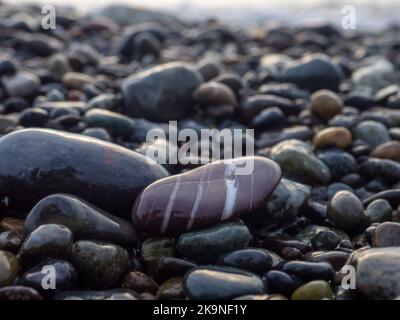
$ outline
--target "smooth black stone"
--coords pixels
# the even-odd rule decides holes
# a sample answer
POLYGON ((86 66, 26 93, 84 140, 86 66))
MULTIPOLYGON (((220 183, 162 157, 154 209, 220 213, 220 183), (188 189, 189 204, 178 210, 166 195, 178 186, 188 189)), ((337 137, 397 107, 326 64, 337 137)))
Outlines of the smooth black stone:
POLYGON ((28 108, 23 111, 20 115, 20 120, 19 118, 20 125, 24 126, 25 127, 42 127, 45 125, 49 118, 48 113, 46 110, 38 108, 28 108))
POLYGON ((294 261, 290 261, 284 265, 282 271, 286 272, 290 274, 293 274, 305 280, 331 280, 335 272, 330 264, 323 262, 312 262, 294 261))
POLYGON ((269 129, 279 127, 281 127, 286 124, 286 118, 282 111, 279 108, 275 107, 271 107, 264 110, 250 121, 250 127, 253 127, 257 129, 269 129))
POLYGON ((12 58, 13 57, 6 55, 2 55, 4 56, 0 56, 0 76, 7 74, 11 74, 17 71, 17 64, 16 60, 12 58))
POLYGON ((367 206, 374 201, 378 199, 383 199, 387 200, 392 204, 399 204, 400 202, 400 189, 393 189, 389 190, 385 190, 363 200, 363 204, 365 207, 367 206))
POLYGON ((296 84, 300 88, 305 88, 311 91, 316 91, 322 89, 328 89, 336 92, 343 77, 343 73, 340 67, 334 64, 330 61, 326 59, 318 57, 314 57, 286 70, 280 78, 281 81, 290 82, 296 84))
POLYGON ((261 279, 257 276, 255 274, 238 269, 220 266, 207 266, 191 269, 185 276, 183 280, 183 286, 185 295, 191 299, 198 300, 213 300, 230 299, 249 294, 262 294, 264 291, 264 285, 261 279))
POLYGON ((46 260, 30 269, 21 276, 17 282, 17 284, 33 288, 39 292, 45 297, 51 296, 57 291, 71 290, 75 287, 77 279, 77 274, 75 269, 71 263, 67 261, 63 260, 46 260), (52 267, 55 272, 55 289, 49 288, 44 288, 43 283, 49 286, 49 282, 44 278, 50 274, 49 271, 52 267))
POLYGON ((288 274, 282 271, 276 270, 270 270, 263 276, 263 280, 266 286, 266 289, 269 294, 281 294, 288 297, 302 284, 302 281, 296 277, 288 274))
POLYGON ((116 145, 95 139, 74 134, 42 129, 25 129, 7 135, 0 139, 0 153, 8 156, 0 158, 0 192, 9 198, 10 207, 22 211, 30 210, 38 201, 48 195, 56 193, 67 193, 75 195, 89 201, 102 209, 121 217, 129 217, 132 205, 139 192, 154 181, 167 176, 167 172, 159 165, 155 163, 148 163, 145 157, 135 152, 116 145))
POLYGON ((71 231, 66 227, 62 225, 52 224, 46 224, 40 226, 29 234, 25 239, 19 251, 19 256, 21 261, 24 266, 30 266, 41 261, 46 258, 55 258, 68 259, 72 250, 73 238, 71 231))
POLYGON ((157 261, 157 266, 155 270, 155 277, 157 281, 161 283, 170 278, 178 276, 184 276, 185 273, 191 269, 197 266, 195 263, 184 260, 178 258, 165 256, 165 257, 160 258, 158 262, 157 261))
POLYGON ((242 269, 253 272, 257 274, 262 274, 271 269, 273 261, 271 257, 267 251, 262 249, 253 249, 249 248, 231 252, 222 256, 218 259, 217 264, 242 269))
POLYGON ((67 226, 71 231, 75 241, 84 239, 101 240, 127 246, 134 246, 138 241, 137 235, 130 223, 93 206, 80 198, 71 195, 63 194, 54 194, 47 197, 38 202, 28 215, 25 221, 24 230, 25 235, 30 233, 41 225, 45 224, 54 223, 67 226))
POLYGON ((383 179, 390 182, 396 182, 400 180, 400 164, 392 160, 380 159, 371 158, 364 162, 360 167, 360 173, 365 176, 371 178, 383 179))

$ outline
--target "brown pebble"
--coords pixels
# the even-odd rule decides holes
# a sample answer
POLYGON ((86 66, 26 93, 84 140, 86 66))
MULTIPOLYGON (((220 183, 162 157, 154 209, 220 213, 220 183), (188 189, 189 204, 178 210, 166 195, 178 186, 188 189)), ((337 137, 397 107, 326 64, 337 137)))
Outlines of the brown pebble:
POLYGON ((125 275, 123 282, 122 287, 130 289, 135 291, 139 293, 149 293, 156 294, 159 287, 150 277, 143 273, 138 271, 133 271, 125 275))
POLYGON ((318 148, 335 147, 345 149, 351 145, 352 141, 352 136, 349 130, 345 128, 341 127, 331 127, 320 131, 316 134, 313 140, 313 144, 318 148))
POLYGON ((343 102, 341 98, 335 93, 329 90, 320 90, 311 95, 311 104, 310 106, 311 112, 321 119, 326 121, 341 113, 343 108, 343 102))
POLYGON ((378 146, 371 152, 371 156, 376 158, 387 159, 396 161, 400 162, 400 142, 398 141, 389 141, 378 146))
POLYGON ((372 241, 373 247, 395 247, 400 246, 400 223, 390 222, 386 222, 377 226, 373 233, 372 241))
POLYGON ((232 90, 227 86, 221 83, 215 82, 209 82, 201 85, 196 89, 193 95, 194 98, 199 104, 209 106, 227 105, 236 106, 237 102, 236 98, 232 90))
POLYGON ((169 279, 162 284, 158 290, 156 295, 157 299, 162 300, 171 300, 184 299, 185 297, 183 290, 183 283, 182 278, 178 277, 174 277, 169 279))
POLYGON ((9 218, 3 218, 0 223, 0 229, 3 229, 9 231, 14 231, 20 233, 18 234, 22 234, 23 229, 24 225, 24 221, 25 220, 12 218, 11 217, 9 218))

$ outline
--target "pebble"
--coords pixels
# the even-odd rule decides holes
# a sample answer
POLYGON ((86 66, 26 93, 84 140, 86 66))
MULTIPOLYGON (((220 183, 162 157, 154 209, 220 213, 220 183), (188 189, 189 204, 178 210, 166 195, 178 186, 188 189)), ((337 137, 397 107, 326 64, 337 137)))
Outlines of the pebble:
POLYGON ((226 267, 201 267, 193 269, 186 274, 183 281, 183 286, 185 294, 191 299, 198 300, 221 300, 230 299, 249 294, 262 294, 264 290, 264 285, 261 279, 257 276, 251 273, 238 269, 226 267))
POLYGON ((54 224, 45 224, 40 226, 29 234, 27 235, 20 249, 19 254, 20 260, 24 266, 32 265, 41 261, 45 258, 55 258, 68 259, 71 253, 73 242, 73 236, 70 230, 65 226, 54 224))
POLYGON ((0 288, 6 286, 11 285, 14 281, 17 276, 17 275, 19 268, 19 263, 17 257, 13 254, 7 251, 0 250, 0 288))
POLYGON ((372 243, 373 247, 400 247, 400 223, 392 222, 385 222, 378 225, 374 230, 372 238, 372 243))
POLYGON ((340 240, 339 236, 335 233, 331 231, 321 231, 314 236, 311 241, 312 246, 314 250, 333 250, 339 245, 340 241, 340 240))
POLYGON ((342 99, 335 92, 328 90, 319 90, 311 95, 310 100, 310 109, 313 114, 325 121, 327 121, 331 119, 335 116, 341 113, 344 107, 342 99))
POLYGON ((22 239, 21 234, 15 231, 5 231, 0 233, 0 250, 2 250, 9 251, 14 253, 18 252, 19 249, 22 243, 22 239))
POLYGON ((351 133, 348 129, 341 127, 331 127, 320 131, 314 136, 313 143, 316 148, 320 148, 335 147, 342 149, 346 149, 350 146, 352 142, 352 138, 351 133))
POLYGON ((74 243, 71 255, 71 262, 77 271, 79 279, 85 283, 89 287, 95 289, 104 289, 114 287, 121 279, 129 264, 129 256, 127 251, 123 248, 119 246, 105 242, 80 240, 74 243))
POLYGON ((208 82, 202 84, 194 91, 193 96, 194 100, 201 105, 206 106, 214 106, 227 105, 236 106, 237 102, 236 98, 232 90, 227 86, 221 83, 217 82, 208 82))
POLYGON ((290 297, 294 290, 295 290, 303 283, 300 279, 295 276, 289 274, 282 271, 276 270, 271 270, 264 274, 263 278, 264 284, 265 282, 266 289, 269 294, 281 294, 286 297, 290 297))
POLYGON ((9 96, 14 97, 20 97, 29 98, 33 96, 38 92, 41 82, 39 78, 35 74, 25 71, 20 71, 15 74, 1 77, 1 81, 2 85, 9 96))
POLYGON ((313 280, 317 279, 330 281, 333 277, 335 272, 330 264, 325 262, 314 262, 294 261, 290 261, 285 263, 281 271, 291 274, 295 275, 305 280, 313 280))
POLYGON ((328 167, 332 176, 332 180, 336 181, 347 175, 357 172, 358 168, 357 162, 353 155, 347 152, 337 149, 330 149, 322 152, 318 154, 318 158, 324 162, 328 167))
POLYGON ((131 290, 127 289, 123 289, 119 288, 120 289, 102 290, 83 290, 81 291, 77 290, 69 291, 65 291, 57 293, 53 296, 53 300, 93 300, 97 301, 102 300, 139 300, 139 297, 137 293, 131 290))
POLYGON ((184 299, 185 297, 183 286, 183 281, 181 277, 173 277, 164 282, 159 288, 157 292, 156 297, 158 300, 173 300, 184 299))
POLYGON ((47 122, 49 118, 48 112, 47 111, 40 108, 27 108, 20 114, 19 121, 20 125, 24 126, 25 127, 43 127, 47 122))
POLYGON ((24 234, 27 235, 36 230, 42 225, 51 224, 60 224, 65 226, 72 232, 74 240, 100 240, 107 241, 124 246, 134 246, 138 241, 137 234, 130 223, 93 206, 87 202, 77 197, 66 194, 54 194, 44 198, 35 205, 26 217, 24 228, 24 234))
POLYGON ((157 281, 163 281, 172 277, 179 276, 183 277, 187 271, 197 266, 196 264, 186 260, 174 257, 167 256, 163 256, 158 259, 157 265, 154 272, 154 276, 157 281))
POLYGON ((88 127, 98 127, 106 129, 109 132, 114 135, 126 137, 130 137, 134 133, 135 127, 135 122, 131 119, 118 113, 106 110, 99 109, 97 108, 93 108, 86 112, 83 120, 87 123, 88 127))
POLYGON ((24 225, 24 220, 20 219, 12 218, 3 218, 0 222, 0 228, 9 231, 13 231, 19 234, 22 234, 22 232, 24 225))
POLYGON ((12 286, 8 286, 0 288, 0 300, 15 300, 19 301, 36 300, 43 300, 42 296, 35 290, 29 287, 14 285, 12 286))
POLYGON ((374 149, 373 150, 372 149, 371 156, 376 158, 387 159, 395 161, 400 162, 400 142, 396 141, 389 141, 387 142, 379 145, 374 149))
POLYGON ((0 140, 0 152, 10 157, 0 159, 0 191, 10 197, 10 205, 17 207, 22 210, 29 210, 40 200, 46 196, 57 192, 68 193, 91 201, 95 205, 116 215, 126 217, 131 208, 136 195, 146 186, 154 181, 167 176, 167 172, 159 165, 155 163, 149 163, 142 155, 119 146, 79 135, 52 130, 36 129, 27 129, 8 134, 0 140), (16 162, 9 159, 22 159, 16 162))
POLYGON ((159 260, 163 257, 175 256, 175 240, 171 238, 159 236, 155 237, 148 238, 142 243, 141 252, 142 258, 143 256, 144 261, 150 264, 158 263, 159 260))
POLYGON ((343 73, 340 67, 334 64, 330 59, 325 56, 311 55, 312 56, 307 56, 300 61, 295 66, 291 67, 284 71, 280 78, 281 81, 290 82, 296 84, 298 87, 307 89, 311 91, 315 91, 325 89, 336 91, 343 77, 343 73))
POLYGON ((374 299, 393 299, 400 294, 400 270, 399 266, 400 262, 400 249, 397 247, 392 247, 388 248, 376 248, 360 250, 355 251, 350 258, 350 264, 356 267, 357 287, 357 291, 367 298, 374 299))
POLYGON ((311 188, 308 186, 288 179, 282 178, 278 185, 273 192, 259 208, 254 211, 249 215, 249 219, 256 225, 262 225, 270 223, 283 223, 295 218, 311 196, 311 188))
POLYGON ((82 133, 82 135, 84 135, 102 140, 108 142, 110 142, 112 139, 110 135, 107 131, 107 130, 103 128, 99 128, 93 127, 94 128, 89 128, 85 129, 82 133))
POLYGON ((222 256, 217 260, 217 264, 232 267, 249 271, 261 275, 268 271, 272 266, 272 259, 267 251, 261 249, 249 248, 231 252, 222 256))
POLYGON ((294 180, 308 184, 327 184, 331 178, 331 176, 329 168, 313 154, 309 145, 299 140, 286 140, 274 146, 270 152, 271 158, 278 163, 282 170, 284 176, 294 179, 294 180))
POLYGON ((328 207, 328 216, 331 222, 336 226, 345 230, 350 230, 360 224, 364 217, 364 209, 363 205, 359 199, 352 193, 348 191, 339 191, 333 196, 329 202, 328 207))
POLYGON ((246 248, 251 238, 250 232, 246 226, 242 224, 232 223, 224 223, 207 229, 185 233, 180 236, 176 246, 178 251, 184 258, 202 263, 213 262, 222 255, 229 252, 246 248))
POLYGON ((126 274, 123 280, 122 287, 127 288, 139 293, 149 293, 156 294, 159 287, 150 277, 143 273, 138 271, 134 271, 127 274, 126 274))
POLYGON ((389 133, 385 126, 378 122, 371 120, 367 121, 364 121, 360 123, 355 127, 354 132, 355 138, 365 141, 373 147, 376 147, 389 141, 390 139, 389 133))
POLYGON ((81 90, 85 85, 90 84, 94 82, 94 79, 86 74, 74 72, 68 72, 62 76, 62 82, 68 87, 74 89, 81 90))
POLYGON ((316 280, 307 283, 298 288, 291 296, 291 300, 320 300, 329 299, 327 300, 333 299, 334 295, 330 286, 328 282, 321 280, 316 280))
POLYGON ((48 279, 44 278, 49 274, 48 270, 54 270, 55 274, 55 288, 60 291, 70 290, 76 286, 77 280, 77 274, 75 269, 71 263, 67 261, 63 260, 48 259, 28 270, 18 279, 17 284, 18 285, 29 287, 34 289, 38 291, 43 297, 47 297, 52 296, 55 292, 54 288, 50 286, 51 284, 48 279), (46 283, 49 287, 42 286, 46 283))
POLYGON ((360 166, 360 173, 365 177, 370 178, 383 179, 389 182, 396 182, 400 180, 400 163, 391 160, 383 159, 371 158, 364 162, 360 166))
POLYGON ((142 117, 152 121, 160 121, 179 120, 191 113, 192 109, 192 96, 194 92, 203 80, 201 75, 192 67, 188 65, 177 63, 171 63, 135 74, 125 79, 122 84, 122 90, 125 103, 125 111, 129 116, 142 117), (151 93, 158 92, 157 96, 151 93))
POLYGON ((258 207, 269 195, 274 189, 280 180, 281 172, 277 164, 267 159, 259 157, 245 157, 232 160, 225 160, 217 161, 194 170, 158 181, 146 188, 137 199, 132 210, 132 221, 136 229, 148 233, 156 234, 163 233, 177 233, 216 224, 221 221, 238 217, 245 214, 258 207), (214 200, 211 207, 208 198, 213 195, 214 200))
POLYGON ((391 220, 392 216, 392 208, 390 204, 387 200, 383 199, 378 199, 373 201, 366 207, 365 213, 367 220, 369 224, 375 223, 379 223, 391 220))

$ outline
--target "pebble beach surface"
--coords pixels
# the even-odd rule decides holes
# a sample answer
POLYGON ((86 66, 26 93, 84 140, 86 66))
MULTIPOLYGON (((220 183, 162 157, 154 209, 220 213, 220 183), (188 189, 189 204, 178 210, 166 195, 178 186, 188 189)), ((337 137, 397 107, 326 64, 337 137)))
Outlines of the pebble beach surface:
MULTIPOLYGON (((400 299, 400 54, 399 27, 388 25, 383 32, 345 31, 329 24, 310 24, 294 27, 268 22, 252 28, 238 28, 212 19, 186 23, 170 14, 122 6, 108 6, 95 15, 85 16, 66 8, 57 10, 57 28, 48 30, 41 28, 41 7, 8 5, 0 3, 0 299, 49 300, 162 300, 185 299, 317 300, 400 299), (254 130, 254 135, 242 135, 243 146, 254 145, 254 153, 228 160, 222 157, 226 149, 235 147, 223 143, 221 155, 205 165, 177 162, 157 163, 147 154, 162 145, 170 157, 186 144, 170 142, 170 121, 176 121, 177 129, 254 130), (146 134, 154 128, 167 138, 148 141, 146 134), (239 176, 236 170, 251 162, 253 168, 249 174, 239 176), (54 287, 43 270, 55 271, 54 287)), ((209 141, 200 140, 192 147, 199 151, 209 141)))

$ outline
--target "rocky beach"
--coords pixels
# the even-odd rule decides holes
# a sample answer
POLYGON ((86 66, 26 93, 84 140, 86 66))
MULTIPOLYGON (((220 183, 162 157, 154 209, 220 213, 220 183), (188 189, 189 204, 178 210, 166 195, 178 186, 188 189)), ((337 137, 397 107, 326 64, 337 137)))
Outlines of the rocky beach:
POLYGON ((55 28, 44 28, 44 15, 40 5, 0 3, 0 300, 400 300, 400 37, 400 24, 388 23, 380 30, 361 29, 347 30, 329 22, 294 25, 267 20, 248 26, 239 26, 217 19, 183 19, 168 12, 112 4, 89 14, 65 7, 57 7, 55 28), (200 135, 206 130, 227 133, 242 132, 239 141, 213 140, 200 135), (187 133, 196 134, 196 142, 178 138, 187 133), (149 141, 149 132, 164 137, 149 141), (249 167, 250 171, 243 175, 238 171, 249 167))

